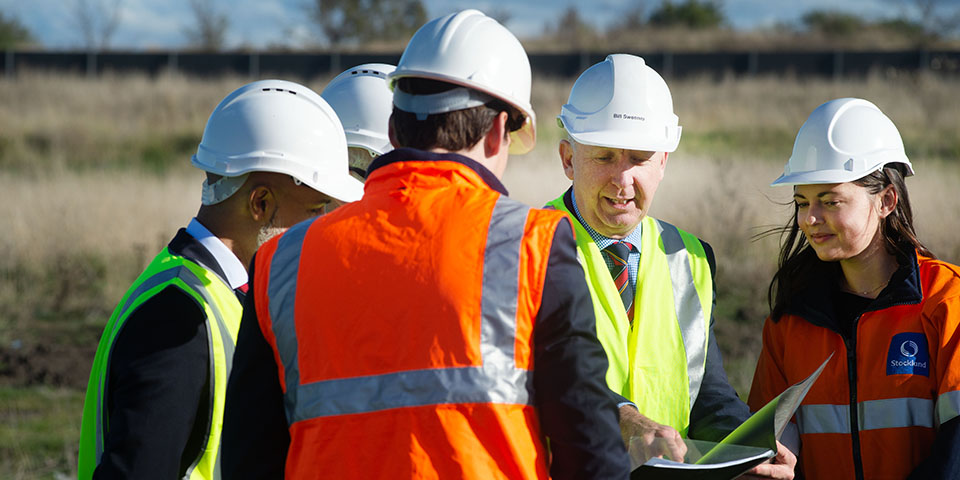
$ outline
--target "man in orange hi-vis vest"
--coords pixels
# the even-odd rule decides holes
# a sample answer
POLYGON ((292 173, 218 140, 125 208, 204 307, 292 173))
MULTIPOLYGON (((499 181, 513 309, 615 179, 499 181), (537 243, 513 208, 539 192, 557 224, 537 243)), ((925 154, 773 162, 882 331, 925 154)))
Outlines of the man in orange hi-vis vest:
POLYGON ((303 222, 258 250, 251 268, 252 290, 245 307, 226 404, 222 461, 224 478, 555 479, 628 478, 629 464, 619 430, 615 400, 603 381, 608 362, 596 336, 593 310, 567 216, 557 211, 534 209, 509 199, 500 181, 510 153, 526 153, 535 145, 534 113, 530 105, 530 65, 522 46, 506 28, 477 10, 468 10, 429 21, 414 35, 389 80, 394 93, 389 137, 396 148, 370 164, 363 198, 311 222, 303 222))

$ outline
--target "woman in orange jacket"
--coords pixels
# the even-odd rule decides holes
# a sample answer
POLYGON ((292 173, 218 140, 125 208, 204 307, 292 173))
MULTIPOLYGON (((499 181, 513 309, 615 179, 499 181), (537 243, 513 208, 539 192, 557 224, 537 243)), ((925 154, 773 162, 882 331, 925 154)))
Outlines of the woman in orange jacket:
POLYGON ((904 177, 914 174, 896 127, 874 104, 862 99, 842 98, 818 106, 801 128, 783 175, 772 184, 794 186, 795 215, 785 228, 778 270, 770 285, 771 314, 763 328, 763 344, 748 403, 755 411, 789 386, 805 378, 833 353, 832 358, 799 407, 795 419, 799 434, 798 469, 807 478, 958 478, 960 466, 960 268, 938 260, 916 237, 904 177))

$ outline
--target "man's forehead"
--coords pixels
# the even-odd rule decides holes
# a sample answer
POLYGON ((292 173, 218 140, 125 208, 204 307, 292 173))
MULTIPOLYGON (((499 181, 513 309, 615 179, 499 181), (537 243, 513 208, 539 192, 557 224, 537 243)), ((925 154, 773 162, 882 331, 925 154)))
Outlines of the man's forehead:
POLYGON ((642 158, 646 159, 652 157, 658 153, 654 151, 632 150, 623 148, 604 146, 581 144, 577 142, 572 142, 578 150, 588 154, 593 153, 618 153, 622 152, 631 157, 642 158))

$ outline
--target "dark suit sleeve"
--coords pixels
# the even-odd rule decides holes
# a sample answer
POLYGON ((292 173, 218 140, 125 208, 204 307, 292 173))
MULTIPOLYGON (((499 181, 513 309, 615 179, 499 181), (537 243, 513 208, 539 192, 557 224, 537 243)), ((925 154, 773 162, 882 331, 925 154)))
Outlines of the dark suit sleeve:
POLYGON ((110 359, 107 393, 108 425, 102 459, 93 475, 94 479, 165 479, 180 478, 187 467, 197 459, 206 424, 207 406, 209 400, 207 331, 204 311, 192 298, 177 287, 170 286, 146 301, 128 317, 116 339, 110 359))
MULTIPOLYGON (((723 367, 722 356, 717 343, 713 328, 715 319, 711 314, 709 337, 704 376, 698 396, 691 412, 688 436, 693 439, 713 441, 720 440, 750 417, 749 409, 729 383, 727 375, 723 367)), ((716 308, 716 263, 712 248, 705 242, 700 241, 704 247, 714 282, 713 312, 716 308)))
POLYGON ((254 288, 254 258, 249 269, 250 275, 249 290, 245 300, 231 375, 228 382, 221 444, 222 451, 221 462, 223 479, 272 479, 283 478, 287 452, 290 440, 278 370, 271 347, 262 335, 256 315, 254 288))
POLYGON ((570 224, 566 219, 558 226, 550 252, 541 304, 536 320, 534 338, 534 401, 539 413, 543 433, 549 438, 552 454, 551 474, 554 479, 628 478, 629 463, 618 425, 618 415, 614 398, 604 381, 607 365, 606 356, 597 338, 593 308, 581 266, 578 262, 570 224))
POLYGON ((913 480, 942 479, 955 479, 960 471, 960 417, 955 417, 939 427, 930 456, 918 465, 907 479, 913 480))

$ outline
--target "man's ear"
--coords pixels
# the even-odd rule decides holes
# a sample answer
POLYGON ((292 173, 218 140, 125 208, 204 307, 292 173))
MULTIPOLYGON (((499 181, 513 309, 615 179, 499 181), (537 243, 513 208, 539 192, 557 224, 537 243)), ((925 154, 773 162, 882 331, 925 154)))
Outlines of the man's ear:
POLYGON ((573 162, 574 148, 571 142, 567 139, 562 139, 559 144, 558 151, 560 157, 564 172, 568 179, 573 180, 574 176, 573 162))
POLYGON ((257 224, 269 221, 275 212, 277 203, 275 195, 269 186, 261 184, 251 189, 247 198, 247 206, 251 217, 257 224))
POLYGON ((486 158, 494 157, 500 154, 501 149, 509 149, 509 145, 510 141, 506 125, 508 118, 508 114, 504 111, 500 111, 494 119, 491 126, 483 140, 484 144, 484 151, 486 158))

